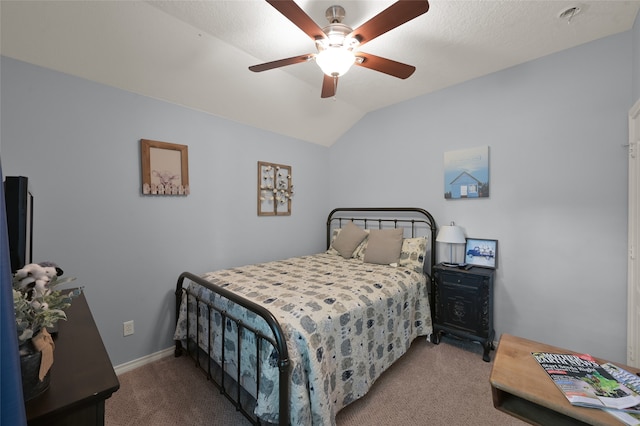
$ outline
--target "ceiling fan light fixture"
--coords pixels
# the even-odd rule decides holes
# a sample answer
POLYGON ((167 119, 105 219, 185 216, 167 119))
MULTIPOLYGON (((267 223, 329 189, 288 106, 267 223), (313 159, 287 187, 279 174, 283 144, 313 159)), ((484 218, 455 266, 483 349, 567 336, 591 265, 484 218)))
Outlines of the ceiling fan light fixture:
POLYGON ((415 67, 388 59, 358 51, 359 47, 425 13, 430 9, 428 0, 397 1, 355 29, 342 23, 345 16, 344 8, 338 5, 330 6, 324 13, 330 25, 320 28, 307 13, 293 0, 267 0, 267 2, 314 41, 318 53, 302 55, 250 66, 249 71, 259 72, 305 62, 314 57, 324 74, 321 94, 322 98, 335 97, 339 77, 347 73, 353 64, 405 80, 415 71, 415 67))
POLYGON ((351 67, 355 62, 356 58, 353 51, 340 46, 332 46, 320 51, 316 56, 316 62, 323 72, 325 74, 332 77, 339 77, 344 75, 351 67))

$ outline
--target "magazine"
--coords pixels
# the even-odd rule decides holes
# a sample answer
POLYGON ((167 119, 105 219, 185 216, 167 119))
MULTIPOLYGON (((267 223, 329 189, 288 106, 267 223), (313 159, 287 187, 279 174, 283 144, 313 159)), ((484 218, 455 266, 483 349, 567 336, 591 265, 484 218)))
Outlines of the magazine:
POLYGON ((606 411, 619 420, 629 426, 636 426, 640 425, 640 413, 632 413, 624 411, 617 410, 611 409, 604 409, 606 411))
POLYGON ((609 374, 617 380, 628 388, 639 394, 640 394, 640 377, 626 370, 611 363, 608 362, 601 365, 609 374))
MULTIPOLYGON (((640 377, 622 368, 610 363, 603 363, 601 366, 618 381, 630 389, 640 394, 640 377)), ((629 426, 633 426, 640 425, 640 413, 633 413, 615 410, 606 410, 612 415, 629 426)), ((640 409, 640 405, 633 408, 637 408, 640 409)))
POLYGON ((572 405, 595 408, 620 410, 633 413, 640 413, 640 407, 636 407, 640 402, 640 395, 618 381, 589 355, 577 354, 566 354, 543 352, 533 352, 532 354, 572 405))

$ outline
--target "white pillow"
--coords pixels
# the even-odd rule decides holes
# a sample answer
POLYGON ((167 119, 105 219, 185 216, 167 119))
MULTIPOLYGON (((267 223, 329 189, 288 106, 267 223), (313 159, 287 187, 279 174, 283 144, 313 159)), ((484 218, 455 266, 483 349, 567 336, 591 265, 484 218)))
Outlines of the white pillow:
POLYGON ((400 266, 411 268, 420 273, 424 273, 424 262, 426 257, 427 247, 427 237, 419 237, 417 238, 407 238, 403 240, 399 263, 400 266))

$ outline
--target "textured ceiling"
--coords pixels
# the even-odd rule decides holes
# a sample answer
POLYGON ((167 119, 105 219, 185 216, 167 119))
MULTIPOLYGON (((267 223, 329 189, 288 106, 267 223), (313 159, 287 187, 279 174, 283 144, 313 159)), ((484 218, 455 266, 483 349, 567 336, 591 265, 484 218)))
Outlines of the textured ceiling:
MULTIPOLYGON (((249 72, 249 65, 315 52, 315 46, 309 37, 263 0, 205 1, 2 1, 0 5, 0 47, 3 55, 141 94, 175 103, 305 141, 330 146, 368 112, 603 37, 631 29, 640 6, 640 1, 535 1, 513 0, 497 1, 433 0, 427 13, 373 40, 362 49, 366 52, 416 66, 416 72, 405 81, 360 67, 353 67, 339 82, 336 98, 320 99, 322 73, 313 61, 259 73, 249 72), (558 18, 561 12, 574 5, 581 9, 570 21, 558 18)), ((340 0, 324 1, 298 0, 298 4, 321 27, 326 26, 325 9, 337 3, 346 9, 345 24, 355 29, 393 3, 387 0, 340 0)))

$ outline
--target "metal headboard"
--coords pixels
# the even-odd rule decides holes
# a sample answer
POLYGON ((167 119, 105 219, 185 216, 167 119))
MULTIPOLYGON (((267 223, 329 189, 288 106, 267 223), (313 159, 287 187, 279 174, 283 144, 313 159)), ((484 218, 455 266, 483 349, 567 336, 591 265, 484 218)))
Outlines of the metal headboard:
POLYGON ((332 227, 341 227, 343 221, 352 221, 357 224, 363 224, 364 228, 368 229, 375 225, 379 229, 386 227, 403 227, 410 230, 410 236, 415 238, 418 227, 427 227, 428 236, 430 247, 430 259, 428 271, 426 271, 431 280, 432 275, 431 270, 435 264, 436 254, 436 248, 435 243, 437 228, 435 220, 429 212, 421 208, 407 207, 354 207, 352 208, 336 208, 329 213, 327 221, 326 245, 328 250, 331 242, 332 227))

